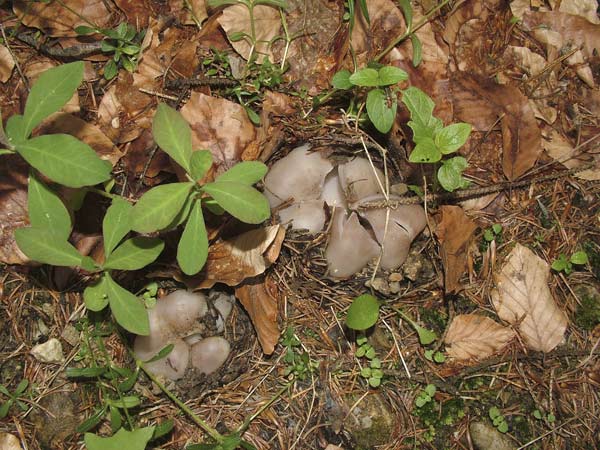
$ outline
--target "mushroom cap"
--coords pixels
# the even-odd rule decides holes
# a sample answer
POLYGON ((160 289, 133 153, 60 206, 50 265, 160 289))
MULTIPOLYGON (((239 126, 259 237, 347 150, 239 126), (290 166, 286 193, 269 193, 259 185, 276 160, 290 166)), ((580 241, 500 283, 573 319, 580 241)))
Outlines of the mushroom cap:
POLYGON ((202 293, 192 292, 185 290, 177 290, 158 300, 156 306, 149 313, 160 317, 171 330, 173 333, 184 332, 193 326, 199 318, 203 317, 209 309, 205 297, 202 293))
POLYGON ((378 194, 382 194, 381 186, 383 186, 385 178, 381 170, 375 167, 365 158, 356 158, 348 162, 338 166, 338 170, 341 187, 351 208, 353 204, 366 197, 378 194))
POLYGON ((316 233, 322 230, 325 223, 326 217, 323 200, 313 200, 309 201, 299 202, 279 211, 279 218, 282 223, 287 223, 291 222, 292 229, 305 229, 312 233, 316 233))
POLYGON ((331 229, 331 236, 325 254, 328 264, 330 275, 337 278, 345 278, 357 272, 367 265, 372 259, 378 255, 380 251, 380 247, 372 238, 369 233, 360 223, 358 217, 353 211, 348 218, 347 212, 340 208, 336 208, 334 211, 333 223, 331 229))
POLYGON ((289 154, 272 165, 264 180, 264 194, 269 200, 271 207, 276 207, 291 198, 296 202, 318 199, 321 193, 326 175, 333 169, 332 163, 319 152, 308 152, 311 146, 307 144, 292 150, 289 154))
POLYGON ((230 351, 230 345, 227 340, 219 336, 212 336, 204 339, 196 343, 191 347, 190 354, 192 366, 201 372, 208 375, 218 370, 227 359, 230 351))
MULTIPOLYGON (((153 374, 173 380, 177 380, 183 377, 189 364, 190 354, 189 346, 182 339, 177 339, 172 342, 174 346, 171 352, 164 358, 147 363, 146 366, 153 374)), ((138 343, 138 339, 136 339, 135 348, 136 355, 141 358, 140 354, 144 353, 143 343, 138 343)), ((149 359, 168 344, 164 343, 161 348, 155 351, 145 359, 149 359)), ((143 338, 143 335, 138 338, 143 338)))
POLYGON ((333 207, 340 207, 345 208, 347 207, 346 200, 343 189, 342 189, 337 167, 326 176, 321 196, 320 198, 325 201, 328 206, 333 207))

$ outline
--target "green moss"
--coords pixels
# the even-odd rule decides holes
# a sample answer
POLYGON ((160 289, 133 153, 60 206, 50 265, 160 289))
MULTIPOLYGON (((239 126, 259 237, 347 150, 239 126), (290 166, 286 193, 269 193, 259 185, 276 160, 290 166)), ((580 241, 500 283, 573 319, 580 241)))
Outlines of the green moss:
POLYGON ((426 328, 430 328, 434 331, 440 335, 444 331, 448 317, 443 311, 434 309, 420 308, 419 312, 421 321, 426 328))
POLYGON ((434 447, 440 449, 445 449, 450 437, 455 430, 454 425, 464 417, 466 412, 463 399, 458 398, 443 402, 440 409, 439 405, 435 400, 427 403, 421 407, 413 409, 413 414, 419 418, 424 426, 429 429, 422 436, 423 440, 433 443, 434 447))
POLYGON ((600 247, 592 241, 588 241, 583 244, 583 249, 586 253, 588 255, 589 263, 592 269, 592 272, 597 280, 600 280, 600 247))
POLYGON ((600 299, 595 296, 583 296, 580 300, 581 302, 577 309, 575 316, 575 322, 577 326, 587 331, 592 330, 600 321, 600 299))

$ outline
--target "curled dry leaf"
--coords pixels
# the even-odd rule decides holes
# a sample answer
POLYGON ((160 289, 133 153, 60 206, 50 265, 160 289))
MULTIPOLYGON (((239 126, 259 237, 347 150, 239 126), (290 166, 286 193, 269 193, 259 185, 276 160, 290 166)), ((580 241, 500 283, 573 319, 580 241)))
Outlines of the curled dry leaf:
MULTIPOLYGON (((588 162, 584 160, 585 154, 579 154, 569 140, 563 136, 556 130, 552 129, 544 133, 544 137, 542 144, 548 155, 565 166, 570 169, 586 165, 588 162)), ((578 172, 573 176, 586 180, 600 180, 600 155, 592 153, 591 157, 595 158, 595 166, 589 169, 578 172)))
POLYGON ((503 146, 503 170, 506 177, 510 180, 514 180, 523 174, 534 165, 542 149, 541 144, 541 134, 533 111, 530 106, 527 98, 515 86, 497 85, 482 77, 458 71, 452 79, 452 93, 454 104, 455 114, 460 120, 472 124, 477 131, 488 131, 495 123, 500 115, 501 119, 503 146))
POLYGON ((255 129, 242 106, 238 104, 225 99, 208 96, 197 92, 192 92, 190 99, 181 110, 182 115, 190 125, 192 129, 192 144, 194 150, 209 149, 220 172, 225 171, 239 161, 244 150, 255 138, 255 129))
POLYGON ((3 45, 0 45, 0 82, 5 83, 9 80, 12 74, 15 64, 14 60, 7 47, 3 45))
POLYGON ((109 27, 112 17, 103 0, 65 0, 61 2, 34 2, 22 0, 15 0, 13 4, 13 11, 23 24, 29 27, 40 29, 51 36, 57 37, 62 36, 77 36, 75 28, 83 25, 88 27, 91 22, 100 28, 109 27))
POLYGON ((493 354, 505 346, 514 337, 514 333, 512 329, 501 325, 489 318, 478 314, 465 314, 454 317, 444 340, 447 352, 450 357, 460 359, 483 359, 493 354))
POLYGON ((247 282, 235 289, 235 295, 240 301, 248 313, 256 331, 261 346, 264 353, 268 355, 272 354, 279 339, 280 333, 278 322, 278 301, 280 293, 276 283, 271 277, 267 276, 264 279, 247 282))
POLYGON ((285 234, 285 229, 277 225, 252 230, 230 239, 224 240, 220 239, 209 247, 209 252, 206 264, 202 271, 197 275, 184 280, 188 287, 195 289, 210 288, 216 283, 223 283, 229 286, 236 286, 246 279, 262 274, 278 257, 285 234))
POLYGON ((467 269, 468 247, 473 234, 477 226, 464 212, 461 207, 444 205, 440 208, 441 212, 437 219, 438 222, 436 226, 435 233, 441 245, 441 252, 444 270, 444 285, 446 293, 457 293, 462 289, 462 285, 458 282, 467 269))
POLYGON ((508 257, 500 273, 496 278, 496 287, 492 292, 492 301, 500 318, 512 324, 516 325, 527 346, 532 349, 538 351, 548 352, 555 348, 562 340, 567 326, 567 318, 565 314, 557 305, 548 286, 548 281, 550 269, 547 263, 536 255, 527 247, 517 244, 508 257))
POLYGON ((30 261, 19 249, 14 239, 14 230, 28 225, 27 199, 28 179, 28 166, 19 156, 13 155, 3 155, 0 167, 0 262, 6 264, 23 264, 30 261))
POLYGON ((254 6, 253 11, 256 46, 253 49, 251 43, 246 37, 240 40, 231 41, 231 37, 233 33, 244 33, 251 37, 251 24, 249 10, 244 4, 236 4, 225 9, 218 21, 227 34, 232 46, 244 59, 248 60, 253 50, 253 56, 257 57, 256 61, 260 63, 266 58, 275 63, 272 51, 271 40, 281 33, 281 19, 278 9, 270 6, 260 5, 254 6))
POLYGON ((206 7, 205 0, 169 0, 169 7, 173 15, 179 18, 180 22, 189 25, 201 25, 206 19, 208 17, 206 7))

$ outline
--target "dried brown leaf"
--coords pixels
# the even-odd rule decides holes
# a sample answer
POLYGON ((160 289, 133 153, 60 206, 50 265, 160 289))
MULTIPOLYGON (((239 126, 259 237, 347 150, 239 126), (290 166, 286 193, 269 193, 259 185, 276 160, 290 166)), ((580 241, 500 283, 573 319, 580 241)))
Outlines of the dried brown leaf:
POLYGON ((567 326, 567 318, 565 314, 557 305, 552 295, 548 285, 550 270, 548 264, 523 245, 517 244, 507 258, 501 271, 496 278, 496 287, 492 292, 492 301, 500 318, 512 324, 516 325, 527 346, 534 350, 548 352, 555 348, 562 340, 567 326))
POLYGON ((206 19, 208 17, 206 7, 205 0, 169 0, 169 7, 172 13, 183 23, 187 25, 201 25, 206 19))
MULTIPOLYGON (((585 159, 581 157, 586 155, 579 154, 569 140, 563 136, 556 130, 551 129, 544 134, 544 138, 542 144, 547 153, 554 159, 562 164, 569 169, 579 167, 588 163, 585 159)), ((600 155, 590 155, 595 158, 595 167, 577 173, 573 176, 586 180, 600 180, 600 155)))
POLYGON ((560 2, 558 10, 561 12, 579 16, 584 18, 594 24, 600 24, 600 20, 597 13, 598 8, 598 4, 597 0, 564 0, 560 2))
POLYGON ((241 160, 241 155, 248 144, 255 139, 255 129, 242 106, 238 104, 225 99, 208 96, 197 92, 192 92, 190 99, 181 110, 182 115, 190 125, 192 129, 192 142, 194 150, 207 149, 211 151, 216 165, 222 171, 226 170, 241 160))
POLYGON ((467 269, 468 247, 473 234, 477 226, 464 212, 461 207, 444 205, 440 210, 439 220, 436 227, 435 232, 441 246, 441 253, 444 269, 444 285, 446 293, 456 293, 463 289, 459 281, 467 269))
POLYGON ((0 82, 5 83, 10 79, 13 70, 15 66, 14 60, 7 47, 3 45, 0 45, 0 82))
POLYGON ((34 2, 22 0, 15 0, 13 4, 13 10, 15 14, 26 26, 40 29, 51 36, 76 36, 75 27, 84 25, 88 27, 91 22, 101 28, 109 27, 111 20, 111 14, 102 0, 69 0, 49 2, 34 2))
POLYGON ((13 155, 3 155, 0 166, 0 262, 7 264, 23 264, 30 261, 19 249, 14 239, 14 230, 28 225, 27 199, 28 177, 28 166, 19 156, 13 155))
POLYGON ((157 13, 154 9, 154 2, 147 0, 114 0, 117 6, 126 16, 128 22, 142 28, 148 27, 150 17, 154 17, 157 13))
POLYGON ((444 340, 447 352, 450 357, 458 359, 483 359, 493 354, 508 344, 514 336, 514 332, 511 328, 503 326, 491 319, 487 317, 476 314, 465 314, 454 317, 444 340))
MULTIPOLYGON (((252 50, 257 58, 257 62, 261 62, 266 58, 275 63, 270 43, 270 41, 281 33, 281 19, 278 9, 270 6, 259 5, 254 7, 253 11, 256 46, 253 49, 250 40, 244 39, 230 42, 233 47, 244 59, 248 60, 252 50)), ((238 33, 242 32, 250 36, 252 32, 249 10, 245 5, 238 4, 225 8, 221 16, 218 20, 221 25, 229 37, 234 33, 238 33)))
POLYGON ((245 283, 235 289, 235 295, 240 301, 248 313, 256 331, 260 343, 264 353, 268 355, 272 354, 279 339, 280 331, 278 324, 278 301, 280 293, 276 283, 271 277, 267 276, 261 280, 255 280, 245 283))
POLYGON ((192 289, 210 288, 216 283, 223 283, 229 286, 235 286, 247 279, 260 275, 277 259, 285 234, 285 229, 277 225, 252 230, 230 239, 224 240, 220 239, 210 246, 206 265, 198 275, 185 279, 186 284, 192 289))

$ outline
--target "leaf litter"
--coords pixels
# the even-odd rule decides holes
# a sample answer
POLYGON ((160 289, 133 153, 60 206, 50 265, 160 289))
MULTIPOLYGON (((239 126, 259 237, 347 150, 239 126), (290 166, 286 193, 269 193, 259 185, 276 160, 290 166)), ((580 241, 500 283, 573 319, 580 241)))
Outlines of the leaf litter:
MULTIPOLYGON (((363 423, 394 410, 391 429, 377 432, 385 449, 468 445, 469 416, 498 405, 509 420, 511 437, 522 445, 537 438, 548 448, 566 443, 548 418, 552 414, 580 447, 593 441, 592 429, 598 406, 592 392, 597 386, 597 353, 592 343, 598 329, 584 330, 573 324, 584 302, 571 286, 599 284, 585 265, 568 277, 549 270, 552 260, 583 248, 598 252, 598 186, 588 181, 598 179, 598 114, 597 69, 598 18, 594 1, 568 1, 532 8, 531 3, 475 0, 444 9, 415 32, 422 45, 421 64, 413 65, 414 43, 404 40, 381 61, 407 70, 410 83, 430 95, 436 103, 434 114, 446 123, 465 121, 476 130, 461 153, 471 163, 466 175, 476 186, 532 178, 528 191, 506 189, 465 213, 466 206, 428 204, 431 226, 434 212, 442 213, 433 234, 419 239, 403 269, 371 278, 371 267, 344 282, 334 282, 325 274, 323 255, 326 234, 311 236, 270 223, 249 231, 216 215, 207 218, 210 246, 207 266, 197 278, 184 278, 168 255, 142 277, 123 273, 123 281, 137 287, 158 277, 165 293, 182 283, 193 289, 230 286, 256 328, 243 355, 253 362, 249 371, 229 379, 231 383, 189 401, 209 423, 237 424, 276 394, 284 377, 286 360, 318 365, 303 385, 299 380, 289 400, 280 400, 251 423, 244 436, 258 448, 353 448, 361 439, 344 420, 350 411, 364 411, 363 423), (370 285, 383 298, 383 316, 369 340, 383 363, 385 378, 379 391, 364 387, 355 362, 353 344, 340 326, 348 305, 370 285), (394 314, 398 307, 443 338, 448 362, 427 359, 429 347, 422 347, 413 328, 394 314), (445 422, 431 422, 413 400, 430 383, 439 389, 432 400, 445 422), (481 397, 492 392, 495 402, 466 403, 469 414, 452 418, 445 413, 461 391, 481 397), (564 181, 535 184, 538 172, 590 166, 564 181), (504 230, 488 243, 484 232, 501 221, 504 230), (296 347, 279 336, 289 326, 301 344, 296 347), (494 378, 499 387, 488 387, 490 370, 503 376, 494 378), (534 410, 543 411, 545 420, 531 418, 534 410), (529 431, 520 426, 519 417, 525 417, 529 431)), ((149 188, 183 174, 162 150, 157 150, 150 129, 158 100, 174 102, 192 128, 193 150, 210 149, 215 161, 213 177, 242 160, 275 161, 297 144, 316 139, 340 160, 365 151, 341 103, 318 105, 309 97, 325 93, 336 70, 354 68, 351 50, 361 68, 407 28, 398 1, 367 1, 368 21, 358 3, 352 33, 340 4, 322 1, 290 2, 285 15, 290 41, 285 40, 278 8, 260 5, 254 9, 261 44, 254 49, 258 63, 284 65, 283 84, 267 87, 240 83, 261 121, 254 126, 239 98, 221 84, 201 81, 242 75, 252 47, 239 34, 250 31, 247 9, 240 5, 212 9, 202 1, 134 2, 119 0, 114 3, 69 1, 46 3, 14 2, 14 11, 26 26, 39 29, 59 50, 82 44, 74 27, 88 24, 109 28, 125 20, 147 34, 140 62, 132 73, 123 68, 110 84, 101 78, 106 55, 92 55, 86 65, 86 81, 69 106, 41 126, 35 133, 65 133, 80 137, 112 164, 118 192, 134 202, 149 188), (167 81, 199 80, 180 89, 167 88, 167 81), (214 56, 220 50, 229 54, 223 61, 214 56)), ((48 290, 44 303, 27 303, 40 292, 30 281, 40 279, 37 269, 6 266, 2 279, 4 331, 0 332, 0 359, 20 358, 16 341, 30 349, 37 340, 59 336, 82 305, 80 296, 48 290), (53 324, 45 333, 38 321, 53 324)), ((32 83, 43 70, 59 62, 12 36, 0 49, 0 72, 3 119, 22 111, 27 90, 19 71, 32 83)), ((0 260, 6 264, 27 264, 12 238, 13 230, 27 224, 27 167, 2 155, 0 202, 0 260)), ((402 159, 412 150, 406 112, 399 108, 396 124, 387 141, 390 182, 422 185, 423 171, 402 159)), ((148 411, 148 421, 158 423, 164 415, 175 418, 175 429, 164 448, 175 448, 177 442, 200 442, 203 435, 152 391, 142 394, 162 412, 148 411)), ((70 240, 85 252, 94 255, 99 247, 99 224, 92 214, 74 212, 83 223, 70 240)), ((26 375, 41 386, 32 399, 36 403, 52 385, 57 369, 35 362, 35 371, 26 375)), ((44 433, 16 415, 10 432, 44 433)), ((53 283, 67 288, 86 273, 54 275, 53 283)), ((122 344, 108 341, 110 355, 124 365, 128 360, 122 344)), ((413 2, 413 23, 418 23, 434 4, 413 2)), ((15 385, 26 374, 15 370, 6 381, 15 385)), ((98 194, 93 196, 98 210, 107 207, 98 194)), ((376 166, 383 166, 381 156, 373 151, 376 166)), ((3 15, 8 27, 19 24, 3 15)), ((66 445, 77 446, 77 434, 66 445)))

